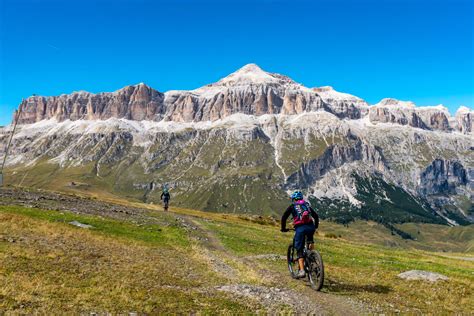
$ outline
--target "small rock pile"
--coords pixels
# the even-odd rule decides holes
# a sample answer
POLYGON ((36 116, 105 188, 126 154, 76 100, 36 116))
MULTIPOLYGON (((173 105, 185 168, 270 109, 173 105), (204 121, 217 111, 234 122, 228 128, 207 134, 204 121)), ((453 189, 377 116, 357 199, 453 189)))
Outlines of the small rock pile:
POLYGON ((217 290, 230 293, 237 296, 255 299, 263 305, 268 310, 280 310, 282 306, 288 306, 293 309, 297 313, 312 314, 319 310, 319 308, 316 303, 311 301, 307 298, 291 290, 279 288, 245 284, 234 284, 232 285, 226 285, 217 287, 217 290))

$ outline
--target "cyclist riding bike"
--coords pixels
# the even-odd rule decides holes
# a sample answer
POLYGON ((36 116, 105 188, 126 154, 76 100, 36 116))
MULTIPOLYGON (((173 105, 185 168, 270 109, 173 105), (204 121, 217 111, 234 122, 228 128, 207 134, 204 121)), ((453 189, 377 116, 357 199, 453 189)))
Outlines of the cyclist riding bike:
POLYGON ((290 230, 286 228, 286 222, 289 216, 292 215, 295 232, 294 241, 294 246, 297 251, 299 270, 295 277, 299 278, 304 278, 306 274, 304 268, 304 259, 303 252, 305 244, 305 238, 308 245, 309 250, 313 250, 314 244, 314 234, 319 225, 319 216, 309 204, 309 203, 305 201, 301 191, 296 191, 291 194, 292 203, 286 210, 281 219, 281 232, 287 232, 290 230))
POLYGON ((169 200, 170 202, 171 197, 169 192, 167 188, 165 187, 163 190, 163 191, 160 198, 163 201, 164 205, 164 209, 167 210, 168 210, 169 200))

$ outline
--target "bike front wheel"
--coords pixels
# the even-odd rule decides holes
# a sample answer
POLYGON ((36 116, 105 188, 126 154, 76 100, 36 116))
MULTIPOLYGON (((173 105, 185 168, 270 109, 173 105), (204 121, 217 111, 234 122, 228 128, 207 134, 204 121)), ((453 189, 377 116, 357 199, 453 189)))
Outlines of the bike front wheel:
POLYGON ((324 266, 322 258, 319 252, 315 250, 308 252, 308 261, 307 259, 308 267, 308 278, 312 288, 317 291, 320 291, 323 286, 324 280, 324 266))
POLYGON ((293 278, 296 278, 298 263, 297 252, 293 245, 294 244, 290 244, 288 248, 287 255, 287 259, 288 267, 290 274, 293 278))

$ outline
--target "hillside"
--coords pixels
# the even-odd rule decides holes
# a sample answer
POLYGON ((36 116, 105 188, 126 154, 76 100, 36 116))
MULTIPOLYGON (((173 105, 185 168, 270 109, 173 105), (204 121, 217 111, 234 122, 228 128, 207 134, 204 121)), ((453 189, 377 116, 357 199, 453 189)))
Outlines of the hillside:
POLYGON ((445 253, 413 249, 417 241, 401 239, 382 226, 372 222, 354 222, 347 227, 323 221, 316 240, 326 264, 327 280, 322 293, 313 292, 304 282, 291 279, 281 258, 291 238, 290 234, 281 234, 270 217, 217 214, 177 208, 165 213, 158 207, 115 199, 113 204, 110 197, 105 200, 33 190, 3 189, 0 200, 0 312, 31 313, 49 313, 59 310, 68 313, 194 313, 241 313, 279 311, 313 312, 318 314, 415 313, 466 313, 473 310, 472 296, 474 291, 473 262, 464 259, 472 258, 473 227, 454 227, 420 224, 406 229, 418 230, 428 240, 418 241, 427 249, 439 247, 435 232, 440 232, 439 242, 444 242, 445 253), (450 280, 431 283, 408 281, 397 278, 398 273, 413 269, 420 269, 446 274, 450 280), (73 220, 92 227, 82 228, 70 225, 73 220))

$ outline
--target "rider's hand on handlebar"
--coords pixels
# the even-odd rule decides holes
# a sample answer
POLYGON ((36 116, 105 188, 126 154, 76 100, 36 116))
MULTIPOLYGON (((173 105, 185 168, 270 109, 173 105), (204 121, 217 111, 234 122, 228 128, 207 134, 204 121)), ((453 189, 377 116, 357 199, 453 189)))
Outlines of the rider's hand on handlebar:
POLYGON ((285 229, 281 229, 281 232, 287 232, 291 230, 287 228, 286 228, 285 229))

